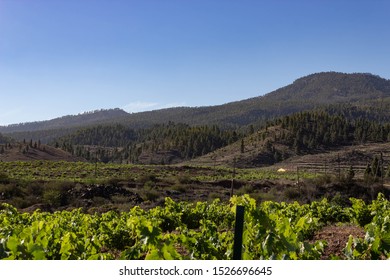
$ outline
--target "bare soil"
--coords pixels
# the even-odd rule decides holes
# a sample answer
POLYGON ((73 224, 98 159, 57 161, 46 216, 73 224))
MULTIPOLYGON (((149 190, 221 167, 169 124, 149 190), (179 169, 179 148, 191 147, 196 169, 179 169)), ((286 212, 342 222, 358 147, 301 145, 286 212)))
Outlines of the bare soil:
POLYGON ((338 259, 345 259, 343 251, 351 235, 356 238, 364 239, 365 235, 364 229, 355 225, 350 225, 330 225, 323 228, 314 235, 313 240, 314 242, 320 240, 326 241, 327 245, 321 258, 321 259, 326 260, 330 259, 335 256, 338 259))
POLYGON ((0 154, 0 161, 6 162, 19 161, 49 160, 54 161, 85 162, 86 160, 82 158, 74 156, 71 154, 62 150, 48 145, 32 146, 28 144, 19 143, 15 143, 10 145, 12 146, 6 148, 3 153, 0 154))

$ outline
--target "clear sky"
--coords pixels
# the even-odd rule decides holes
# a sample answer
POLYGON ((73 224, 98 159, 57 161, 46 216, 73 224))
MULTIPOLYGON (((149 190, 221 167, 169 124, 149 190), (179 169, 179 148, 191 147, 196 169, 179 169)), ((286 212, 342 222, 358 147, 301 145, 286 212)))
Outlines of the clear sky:
POLYGON ((262 95, 289 84, 299 77, 322 71, 355 72, 369 72, 390 80, 390 1, 384 0, 268 0, 46 0, 0 0, 0 125, 42 120, 99 109, 122 108, 130 112, 135 112, 167 107, 216 105, 262 95))

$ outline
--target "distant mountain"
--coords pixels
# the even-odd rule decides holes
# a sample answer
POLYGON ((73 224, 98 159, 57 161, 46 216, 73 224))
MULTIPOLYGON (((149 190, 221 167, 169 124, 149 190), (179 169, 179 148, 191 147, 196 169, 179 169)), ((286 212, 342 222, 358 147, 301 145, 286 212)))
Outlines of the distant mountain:
POLYGON ((287 86, 262 96, 216 106, 189 108, 184 107, 159 110, 134 114, 130 115, 127 120, 130 125, 148 125, 153 123, 173 121, 187 123, 191 125, 216 124, 223 126, 240 126, 252 124, 273 118, 319 107, 324 107, 345 105, 352 106, 359 111, 373 111, 390 120, 390 111, 385 109, 390 106, 390 81, 371 74, 349 74, 333 72, 325 72, 309 75, 299 79, 287 86))
POLYGON ((66 130, 100 124, 120 123, 134 129, 149 127, 155 124, 167 123, 171 121, 177 123, 185 123, 191 125, 211 125, 215 124, 223 128, 236 128, 249 125, 264 124, 267 120, 314 108, 327 108, 330 112, 347 113, 349 117, 366 117, 377 120, 390 121, 390 95, 390 81, 375 75, 364 73, 355 73, 351 74, 332 72, 323 72, 309 75, 298 79, 291 84, 262 96, 216 106, 194 107, 181 107, 129 114, 119 109, 95 111, 91 113, 74 116, 67 116, 48 121, 22 124, 0 127, 0 132, 16 139, 42 139, 42 134, 46 142, 56 137, 65 135, 66 130), (53 130, 50 134, 48 130, 53 130))
POLYGON ((85 126, 104 123, 110 123, 122 120, 124 118, 129 116, 128 113, 120 109, 116 108, 116 109, 101 110, 97 110, 89 112, 82 113, 77 115, 69 115, 61 117, 46 121, 29 122, 25 123, 16 124, 5 126, 0 126, 0 132, 4 133, 8 133, 32 131, 53 130, 60 129, 85 126))
POLYGON ((316 74, 309 75, 296 80, 293 84, 289 85, 265 96, 267 100, 271 100, 278 102, 297 100, 304 100, 309 103, 325 104, 348 103, 364 104, 365 101, 370 101, 390 97, 390 81, 375 75, 362 73, 348 74, 332 72, 325 72, 316 74))

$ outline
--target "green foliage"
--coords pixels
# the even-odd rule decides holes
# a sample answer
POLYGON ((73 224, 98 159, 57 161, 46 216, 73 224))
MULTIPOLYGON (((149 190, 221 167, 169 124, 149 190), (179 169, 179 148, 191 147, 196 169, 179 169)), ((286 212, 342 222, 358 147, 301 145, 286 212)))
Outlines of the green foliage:
POLYGON ((10 183, 10 180, 7 174, 3 172, 0 172, 0 184, 6 184, 10 183))
POLYGON ((349 208, 350 214, 351 217, 354 222, 361 226, 364 226, 371 222, 371 221, 373 217, 372 215, 369 207, 362 199, 350 198, 353 207, 349 208))
POLYGON ((51 214, 39 211, 21 214, 13 206, 3 203, 0 207, 0 259, 75 259, 206 259, 232 259, 233 234, 236 206, 242 204, 245 208, 243 246, 243 259, 319 259, 326 245, 323 241, 309 242, 311 235, 327 223, 354 222, 364 225, 367 232, 364 240, 351 237, 344 250, 345 257, 349 259, 378 259, 390 257, 390 202, 381 194, 369 206, 357 200, 353 200, 353 207, 347 208, 331 204, 326 200, 309 204, 265 202, 258 205, 255 200, 248 196, 234 196, 228 204, 215 199, 212 203, 202 202, 195 203, 175 202, 169 198, 165 199, 165 204, 146 211, 136 206, 127 212, 117 212, 111 211, 101 214, 86 214, 79 210, 55 212, 51 214))
POLYGON ((390 259, 390 202, 382 194, 378 194, 377 199, 373 201, 371 205, 364 205, 359 201, 355 201, 357 204, 354 209, 355 216, 368 216, 368 211, 370 211, 370 218, 364 222, 371 221, 365 225, 366 233, 364 240, 357 238, 350 237, 348 242, 344 250, 345 256, 349 259, 390 259), (362 211, 362 215, 358 213, 362 211))
MULTIPOLYGON (((101 163, 94 164, 85 162, 43 161, 35 161, 25 162, 19 161, 17 162, 0 162, 0 170, 7 170, 7 181, 11 180, 15 180, 26 186, 37 185, 36 181, 51 181, 76 182, 82 182, 88 184, 109 183, 114 185, 121 180, 137 182, 142 185, 148 182, 156 183, 160 180, 170 178, 177 178, 183 185, 195 181, 205 181, 231 179, 232 169, 224 167, 215 167, 217 168, 199 166, 195 167, 188 166, 183 168, 179 173, 175 167, 165 166, 157 166, 118 164, 109 163, 105 164, 101 163), (191 174, 185 173, 191 170, 191 174)), ((242 169, 236 168, 236 179, 248 181, 254 180, 273 179, 285 179, 294 180, 296 177, 296 172, 288 172, 280 173, 271 170, 247 169, 242 169)), ((317 178, 314 174, 306 172, 300 172, 301 179, 310 178, 317 178)), ((38 190, 39 186, 35 188, 38 190)))
POLYGON ((55 207, 67 205, 69 197, 67 191, 75 184, 64 181, 60 181, 58 182, 52 181, 54 182, 49 182, 45 184, 42 190, 43 191, 42 198, 43 202, 55 207))

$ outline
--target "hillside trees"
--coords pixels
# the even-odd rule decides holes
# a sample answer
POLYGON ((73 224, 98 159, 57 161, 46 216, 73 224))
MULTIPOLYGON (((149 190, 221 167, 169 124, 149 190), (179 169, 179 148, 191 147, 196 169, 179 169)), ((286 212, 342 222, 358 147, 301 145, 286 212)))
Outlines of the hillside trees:
POLYGON ((388 123, 382 125, 375 121, 371 121, 361 118, 354 120, 345 119, 341 114, 331 115, 323 110, 317 110, 313 111, 301 112, 278 119, 267 125, 280 125, 283 130, 288 132, 280 135, 278 139, 281 143, 291 146, 298 154, 302 151, 311 151, 323 147, 333 147, 342 145, 359 144, 369 142, 384 142, 388 141, 388 136, 390 132, 390 124, 388 123))
MULTIPOLYGON (((245 153, 251 142, 243 138, 246 134, 232 129, 222 129, 216 125, 191 126, 183 123, 168 122, 168 123, 155 125, 151 127, 134 129, 124 125, 117 124, 102 126, 103 125, 81 129, 67 136, 56 139, 52 144, 57 146, 75 155, 91 161, 145 163, 171 163, 172 157, 180 161, 199 157, 240 140, 238 153, 245 153)), ((304 154, 334 147, 372 142, 385 142, 389 140, 390 132, 390 123, 383 123, 363 118, 351 119, 345 117, 348 113, 348 107, 344 107, 344 113, 330 114, 326 109, 320 109, 302 112, 276 119, 267 123, 263 130, 256 132, 260 142, 265 140, 265 132, 271 127, 279 127, 273 136, 273 140, 267 144, 272 147, 276 142, 290 147, 291 151, 296 154, 304 154)), ((276 149, 268 149, 274 155, 276 162, 282 159, 281 152, 276 149)), ((253 132, 255 128, 249 128, 246 133, 253 132)))
POLYGON ((3 135, 0 133, 0 144, 7 144, 13 141, 12 140, 12 139, 8 137, 3 135))
POLYGON ((206 154, 236 141, 240 138, 239 134, 234 131, 228 130, 222 130, 217 126, 196 126, 192 127, 185 124, 176 124, 171 122, 167 124, 157 125, 150 129, 143 130, 140 135, 139 143, 130 143, 125 149, 128 154, 153 153, 157 153, 162 151, 173 150, 177 151, 182 159, 189 159, 206 154))
POLYGON ((52 144, 58 146, 67 151, 75 155, 83 157, 89 160, 126 162, 138 162, 139 157, 143 154, 151 154, 166 151, 175 151, 184 159, 189 159, 200 156, 232 143, 241 138, 241 134, 231 130, 221 130, 217 125, 209 126, 190 126, 186 124, 170 122, 166 124, 161 124, 148 128, 133 129, 119 124, 87 128, 78 130, 77 132, 55 140, 52 144))

